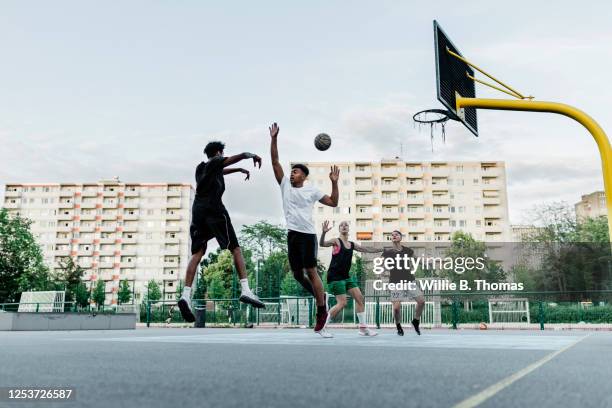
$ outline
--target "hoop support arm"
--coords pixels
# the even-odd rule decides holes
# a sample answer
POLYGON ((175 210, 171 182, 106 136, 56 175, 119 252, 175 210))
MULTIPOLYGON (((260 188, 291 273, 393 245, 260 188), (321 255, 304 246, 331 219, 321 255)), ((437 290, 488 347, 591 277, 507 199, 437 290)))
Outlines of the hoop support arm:
POLYGON ((609 140, 606 134, 596 121, 584 112, 572 106, 565 104, 553 102, 526 100, 514 100, 471 98, 456 97, 456 106, 457 112, 466 107, 495 110, 529 111, 534 112, 546 112, 560 114, 566 116, 575 120, 581 124, 590 132, 598 147, 601 159, 608 218, 608 227, 610 240, 612 244, 612 148, 609 140))

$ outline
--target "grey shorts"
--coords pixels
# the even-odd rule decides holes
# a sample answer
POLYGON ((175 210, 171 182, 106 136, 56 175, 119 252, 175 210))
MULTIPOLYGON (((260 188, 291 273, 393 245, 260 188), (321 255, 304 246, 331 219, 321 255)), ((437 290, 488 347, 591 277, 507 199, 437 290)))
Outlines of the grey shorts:
POLYGON ((414 290, 395 290, 389 291, 390 301, 416 301, 418 297, 423 297, 424 295, 418 284, 414 290))

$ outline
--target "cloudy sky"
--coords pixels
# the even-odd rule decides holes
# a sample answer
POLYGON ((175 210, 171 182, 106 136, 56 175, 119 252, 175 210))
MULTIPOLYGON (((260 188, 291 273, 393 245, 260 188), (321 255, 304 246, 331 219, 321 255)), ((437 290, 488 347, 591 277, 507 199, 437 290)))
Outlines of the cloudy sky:
MULTIPOLYGON (((536 99, 565 102, 585 110, 612 134, 612 117, 610 113, 612 58, 612 3, 604 1, 576 2, 499 2, 315 1, 297 2, 261 0, 256 2, 150 1, 94 2, 68 1, 3 1, 0 16, 0 183, 91 181, 117 176, 128 182, 180 181, 192 183, 194 167, 202 158, 202 148, 208 140, 221 139, 227 143, 226 153, 252 151, 263 155, 266 165, 247 182, 230 175, 225 201, 237 225, 263 219, 281 222, 280 196, 269 166, 267 125, 274 120, 281 124, 280 151, 282 161, 376 160, 399 155, 402 143, 405 160, 506 160, 511 222, 523 222, 526 210, 538 203, 561 200, 575 203, 582 194, 603 188, 598 150, 589 133, 569 119, 549 114, 479 111, 479 139, 455 123, 448 126, 446 145, 437 140, 432 154, 428 132, 414 127, 411 117, 418 110, 436 107, 432 19, 437 19, 465 56, 536 99), (311 139, 322 130, 333 136, 333 148, 326 152, 316 152, 311 139)), ((499 97, 494 91, 478 88, 480 96, 499 97)))

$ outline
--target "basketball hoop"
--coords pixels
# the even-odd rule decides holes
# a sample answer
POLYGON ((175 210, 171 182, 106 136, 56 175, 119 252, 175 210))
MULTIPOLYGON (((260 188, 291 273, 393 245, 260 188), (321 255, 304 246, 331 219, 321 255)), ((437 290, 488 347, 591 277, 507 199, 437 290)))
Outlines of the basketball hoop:
POLYGON ((460 120, 455 114, 450 111, 441 109, 428 109, 417 112, 413 116, 413 121, 419 125, 430 125, 430 134, 432 146, 432 152, 433 148, 434 130, 437 124, 441 126, 442 136, 443 142, 445 142, 445 130, 446 122, 451 119, 456 120, 460 120))

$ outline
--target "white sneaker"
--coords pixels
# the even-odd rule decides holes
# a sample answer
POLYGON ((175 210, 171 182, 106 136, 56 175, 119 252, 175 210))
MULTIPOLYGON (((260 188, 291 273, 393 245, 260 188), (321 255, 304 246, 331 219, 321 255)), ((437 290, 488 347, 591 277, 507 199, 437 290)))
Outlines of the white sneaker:
POLYGON ((360 326, 359 329, 359 335, 364 336, 368 336, 372 337, 377 335, 378 333, 375 331, 370 329, 366 326, 360 326))
POLYGON ((240 298, 239 296, 239 301, 244 303, 249 304, 256 308, 265 308, 265 304, 259 299, 257 295, 253 294, 252 291, 248 290, 250 291, 242 291, 240 298))
POLYGON ((321 337, 326 338, 333 338, 334 336, 324 328, 323 329, 317 332, 321 337))

